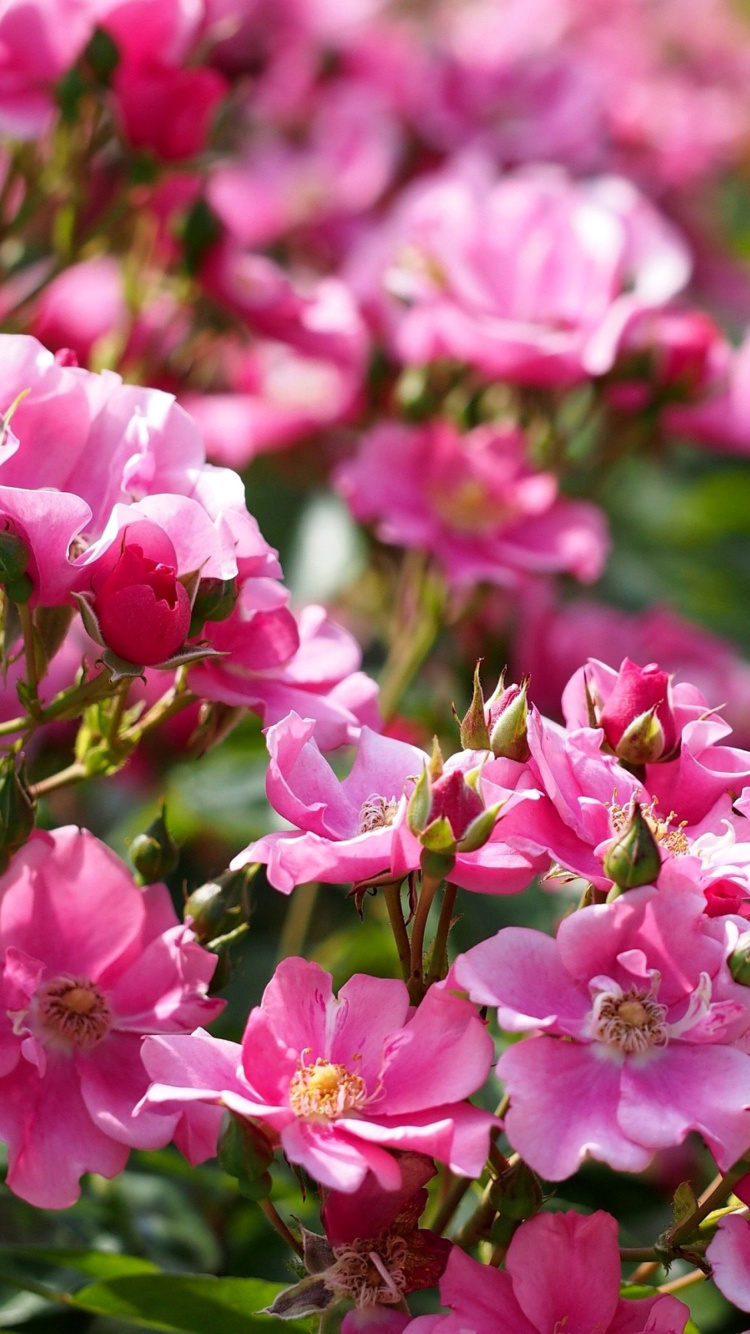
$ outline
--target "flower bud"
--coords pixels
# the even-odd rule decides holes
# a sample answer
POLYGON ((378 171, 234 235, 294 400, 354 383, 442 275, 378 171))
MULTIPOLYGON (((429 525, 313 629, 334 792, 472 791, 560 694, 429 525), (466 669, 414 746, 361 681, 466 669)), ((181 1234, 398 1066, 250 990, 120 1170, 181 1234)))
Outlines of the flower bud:
POLYGON ((215 578, 200 579, 192 608, 192 612, 189 630, 187 638, 191 638, 198 634, 206 621, 219 622, 228 618, 231 614, 238 596, 238 587, 236 579, 222 580, 215 578))
POLYGON ((603 862, 604 873, 621 890, 627 890, 654 883, 657 879, 661 868, 661 856, 658 844, 638 802, 632 800, 628 823, 623 833, 612 842, 603 862))
POLYGON ((501 1173, 492 1186, 490 1193, 491 1202, 499 1215, 504 1218, 521 1221, 529 1218, 541 1208, 544 1196, 541 1184, 537 1176, 524 1161, 520 1160, 501 1173))
POLYGON ((0 871, 5 869, 12 854, 26 843, 34 827, 35 821, 35 802, 27 787, 22 763, 18 764, 14 755, 8 755, 0 761, 0 871))
POLYGON ((248 884, 258 870, 257 864, 244 867, 237 871, 227 871, 212 881, 204 884, 195 889, 184 904, 184 918, 188 920, 199 943, 205 945, 220 939, 233 931, 249 914, 246 901, 248 884))
POLYGON ((498 758, 510 759, 522 763, 529 759, 530 753, 527 738, 527 719, 528 715, 527 696, 529 677, 524 677, 520 685, 513 684, 505 688, 502 677, 495 692, 488 702, 488 727, 492 752, 498 758))
POLYGON ((467 750, 487 750, 490 746, 490 740, 485 711, 485 705, 479 675, 480 662, 477 662, 474 675, 472 700, 469 708, 460 723, 460 738, 462 749, 467 750))
POLYGON ((223 1170, 238 1180, 241 1193, 249 1199, 257 1201, 267 1198, 272 1188, 272 1181, 268 1169, 273 1159, 274 1151, 272 1144, 261 1128, 253 1122, 230 1113, 223 1127, 218 1144, 218 1158, 223 1170))
POLYGON ((729 968, 734 981, 745 986, 750 986, 750 931, 746 931, 739 937, 735 949, 729 959, 729 968))
POLYGON ((191 609, 189 594, 177 577, 177 560, 173 545, 163 530, 150 521, 137 521, 124 530, 119 547, 105 554, 92 577, 94 595, 93 608, 103 641, 119 657, 130 663, 146 666, 156 665, 170 658, 184 643, 190 627, 191 609))
POLYGON ((130 858, 143 884, 150 884, 162 880, 176 869, 178 862, 178 850, 166 826, 165 807, 162 806, 160 813, 152 822, 146 831, 138 835, 130 845, 130 858))
POLYGON ((599 724, 603 729, 608 743, 620 758, 633 765, 645 764, 668 758, 677 746, 677 729, 670 698, 670 676, 653 663, 641 668, 626 658, 623 662, 612 690, 599 716, 599 724))
MULTIPOLYGON (((431 764, 423 770, 411 796, 407 809, 407 824, 423 846, 421 865, 426 874, 442 878, 450 873, 457 853, 471 853, 484 845, 490 837, 501 806, 486 807, 475 787, 458 768, 440 772, 434 756, 431 764)), ((479 769, 470 772, 469 779, 478 777, 479 769)))
POLYGON ((30 559, 30 552, 25 542, 7 527, 0 532, 0 584, 6 586, 20 580, 27 570, 30 559))
POLYGON ((474 788, 468 783, 460 770, 454 769, 442 774, 431 786, 431 800, 429 816, 430 823, 439 820, 445 820, 456 843, 460 841, 473 821, 484 812, 484 803, 474 788))

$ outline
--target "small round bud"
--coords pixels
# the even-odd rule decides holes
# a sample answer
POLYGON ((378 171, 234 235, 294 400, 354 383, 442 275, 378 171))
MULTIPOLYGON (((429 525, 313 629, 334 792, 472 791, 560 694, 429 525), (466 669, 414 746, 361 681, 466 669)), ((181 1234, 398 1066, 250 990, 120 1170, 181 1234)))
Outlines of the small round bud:
POLYGON ((21 579, 28 567, 30 559, 30 551, 22 539, 10 530, 0 531, 0 583, 7 585, 21 579))
POLYGON ((750 986, 750 930, 740 936, 735 949, 729 959, 729 966, 730 972, 735 982, 745 986, 750 986))
POLYGON ((263 1200, 269 1195, 272 1184, 268 1169, 273 1159, 274 1149, 268 1138, 259 1126, 249 1120, 230 1114, 225 1123, 218 1142, 218 1158, 223 1170, 238 1180, 241 1193, 252 1200, 263 1200))
POLYGON ((544 1198, 541 1184, 538 1178, 525 1162, 519 1161, 502 1172, 491 1188, 490 1197, 493 1205, 501 1217, 521 1221, 529 1218, 540 1209, 544 1198))
POLYGON ((165 807, 162 807, 161 812, 149 826, 147 830, 136 837, 130 845, 130 858, 143 884, 150 884, 163 879, 176 869, 178 862, 178 850, 166 826, 165 807))
POLYGON ((658 844, 638 802, 633 801, 628 824, 624 831, 610 846, 603 863, 604 874, 623 891, 654 883, 657 879, 661 868, 661 856, 658 844))
POLYGON ((221 622, 230 616, 234 608, 238 594, 237 579, 221 580, 214 577, 200 580, 192 608, 190 625, 187 638, 197 635, 205 622, 221 622))

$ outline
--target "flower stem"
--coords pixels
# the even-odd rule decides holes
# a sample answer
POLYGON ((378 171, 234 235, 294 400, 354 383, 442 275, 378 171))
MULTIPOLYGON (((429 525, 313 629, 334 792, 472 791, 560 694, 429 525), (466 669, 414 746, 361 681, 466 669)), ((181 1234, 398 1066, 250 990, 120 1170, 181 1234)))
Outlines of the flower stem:
POLYGON ((427 980, 428 987, 440 979, 443 975, 443 961, 446 955, 448 937, 453 923, 453 915, 458 887, 454 884, 448 882, 444 888, 439 920, 432 950, 432 961, 427 980))
POLYGON ((271 1224, 281 1237, 297 1254, 301 1258, 303 1254, 302 1243, 295 1237, 277 1211, 269 1198, 259 1201, 261 1209, 271 1224))
POLYGON ((79 762, 75 762, 47 778, 31 785, 30 790, 33 796, 37 798, 64 787, 80 781, 88 776, 86 767, 79 762))
POLYGON ((298 885, 292 896, 280 936, 278 958, 282 959, 286 957, 301 955, 314 910, 319 886, 317 882, 298 885))
POLYGON ((440 882, 439 878, 423 875, 419 898, 416 909, 411 933, 410 956, 409 992, 413 1004, 419 1004, 424 995, 423 964, 424 940, 427 923, 431 907, 440 882))
MULTIPOLYGON (((473 1183, 472 1179, 461 1177, 453 1177, 448 1189, 438 1208, 430 1228, 439 1235, 443 1235, 466 1194, 473 1183)), ((510 1097, 506 1094, 501 1100, 496 1109, 495 1114, 500 1120, 504 1117, 510 1104, 510 1097)))
POLYGON ((29 689, 32 712, 36 714, 38 707, 38 688, 39 680, 35 641, 35 634, 32 616, 28 602, 16 604, 23 637, 26 671, 26 682, 29 689))
POLYGON ((658 1291, 663 1294, 678 1292, 695 1284, 706 1279, 707 1275, 699 1269, 694 1270, 665 1284, 659 1286, 658 1291))
POLYGON ((411 959, 409 939, 404 920, 401 897, 401 884, 393 882, 383 887, 384 897, 395 941, 404 980, 408 982, 411 972, 411 959))
MULTIPOLYGON (((698 1230, 700 1223, 720 1205, 733 1191, 735 1186, 750 1170, 750 1162, 744 1157, 725 1173, 717 1175, 700 1198, 696 1209, 683 1221, 669 1230, 664 1238, 666 1250, 679 1246, 681 1242, 698 1230)), ((662 1260, 654 1260, 640 1265, 631 1277, 630 1283, 644 1283, 649 1281, 662 1265, 662 1260)))

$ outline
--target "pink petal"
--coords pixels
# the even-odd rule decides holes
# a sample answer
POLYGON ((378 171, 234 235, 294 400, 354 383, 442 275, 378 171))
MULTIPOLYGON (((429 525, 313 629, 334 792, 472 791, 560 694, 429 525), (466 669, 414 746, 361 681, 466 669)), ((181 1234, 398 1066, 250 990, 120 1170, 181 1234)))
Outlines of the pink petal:
POLYGON ((524 1314, 536 1329, 545 1331, 559 1328, 608 1330, 618 1304, 621 1272, 616 1221, 612 1216, 599 1211, 587 1217, 571 1212, 539 1214, 520 1227, 511 1241, 506 1260, 506 1269, 512 1280, 514 1294, 524 1314))
POLYGON ((641 1171, 649 1164, 652 1154, 624 1134, 617 1121, 620 1093, 621 1063, 606 1055, 598 1055, 598 1046, 573 1043, 546 1036, 525 1039, 504 1053, 496 1069, 513 1101, 504 1124, 511 1144, 540 1175, 550 1180, 562 1180, 573 1174, 587 1155, 622 1171, 641 1171))
POLYGON ((432 987, 408 1024, 385 1043, 382 1082, 383 1096, 376 1104, 378 1112, 389 1117, 460 1100, 474 1093, 485 1081, 493 1059, 494 1047, 491 1037, 471 1005, 440 988, 432 987))
POLYGON ((717 1233, 708 1248, 707 1257, 713 1267, 716 1285, 726 1298, 743 1311, 750 1311, 750 1221, 730 1214, 720 1221, 717 1233))
POLYGON ((560 961, 556 941, 542 933, 531 929, 509 927, 458 957, 453 966, 451 977, 478 1005, 497 1005, 499 1025, 510 1032, 555 1026, 572 1035, 580 1033, 582 1023, 591 1008, 590 996, 575 983, 560 961))

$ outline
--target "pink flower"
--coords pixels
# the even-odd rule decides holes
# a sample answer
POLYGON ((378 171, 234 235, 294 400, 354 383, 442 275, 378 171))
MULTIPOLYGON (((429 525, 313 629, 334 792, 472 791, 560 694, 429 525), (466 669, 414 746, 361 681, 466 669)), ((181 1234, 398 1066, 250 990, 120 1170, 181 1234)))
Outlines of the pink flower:
POLYGON ((371 317, 403 362, 419 365, 445 358, 467 363, 486 376, 526 384, 563 385, 611 370, 629 326, 645 311, 662 307, 682 290, 690 275, 691 259, 684 240, 627 179, 611 176, 577 183, 556 167, 533 166, 496 178, 487 159, 471 157, 452 162, 441 172, 408 186, 379 231, 367 238, 351 266, 352 283, 371 317))
POLYGON ((686 683, 668 687, 658 666, 652 663, 643 675, 627 658, 618 672, 593 659, 575 674, 563 693, 563 707, 569 728, 578 729, 592 724, 592 714, 620 755, 631 743, 642 752, 626 757, 637 763, 644 763, 644 783, 665 813, 672 812, 692 825, 703 819, 714 804, 727 793, 738 793, 750 779, 750 752, 718 744, 732 731, 694 686, 686 683), (656 706, 655 727, 633 711, 649 699, 656 706), (627 733, 618 733, 626 715, 630 720, 627 733), (648 746, 652 749, 649 763, 648 746))
POLYGON ((74 64, 93 32, 95 19, 90 0, 10 0, 4 5, 0 19, 0 126, 4 137, 33 139, 42 136, 51 124, 54 114, 53 86, 74 64))
POLYGON ((732 981, 726 962, 739 936, 738 919, 705 917, 703 896, 688 880, 674 875, 664 888, 632 890, 612 904, 583 908, 562 921, 555 940, 527 928, 508 928, 456 960, 451 978, 480 1005, 497 1004, 499 1025, 510 1031, 537 1033, 503 1053, 497 1069, 512 1100, 505 1126, 511 1143, 534 1169, 551 1180, 565 1179, 589 1155, 619 1170, 638 1171, 647 1166, 656 1150, 681 1143, 691 1129, 701 1132, 723 1171, 731 1165, 750 1143, 750 992, 732 981))
POLYGON ((716 1285, 726 1298, 743 1311, 750 1311, 750 1220, 732 1214, 720 1220, 717 1231, 707 1250, 707 1258, 711 1264, 716 1285))
POLYGON ((528 573, 565 571, 589 583, 601 573, 608 545, 604 518, 593 505, 559 498, 553 474, 534 471, 527 462, 524 437, 514 428, 484 426, 462 435, 447 421, 435 421, 419 427, 386 422, 367 433, 357 456, 339 468, 335 480, 359 521, 375 523, 378 536, 385 541, 430 552, 440 561, 451 583, 463 586, 485 581, 514 586, 528 573))
POLYGON ((628 655, 638 662, 654 660, 679 681, 687 681, 696 686, 704 698, 725 703, 724 715, 732 726, 738 745, 750 744, 750 666, 741 659, 731 643, 686 620, 660 604, 635 615, 585 597, 556 605, 550 587, 542 585, 525 592, 513 650, 514 673, 529 672, 532 678, 534 701, 541 711, 557 720, 561 718, 560 700, 567 683, 586 658, 595 658, 614 668, 628 655))
POLYGON ((750 337, 746 336, 743 342, 733 353, 726 375, 710 386, 702 401, 694 404, 671 406, 665 414, 665 422, 672 433, 690 438, 700 443, 733 453, 746 454, 750 448, 750 337))
POLYGON ((176 1123, 150 1112, 134 1120, 133 1111, 149 1082, 140 1057, 143 1033, 185 1033, 216 1015, 224 1003, 205 996, 216 958, 195 944, 191 930, 178 923, 165 886, 156 884, 140 890, 118 857, 86 831, 70 827, 47 833, 35 832, 0 879, 0 944, 4 961, 0 1034, 0 1134, 9 1147, 8 1184, 15 1193, 41 1208, 67 1208, 78 1196, 80 1175, 91 1170, 111 1178, 124 1168, 130 1147, 157 1147, 166 1143, 176 1123))
POLYGON ((676 723, 670 697, 670 677, 653 662, 641 668, 627 658, 622 663, 612 688, 597 719, 612 749, 623 758, 637 764, 661 759, 672 752, 677 742, 676 723))
POLYGON ((493 1117, 463 1101, 484 1082, 492 1059, 492 1041, 471 1005, 434 987, 413 1015, 403 982, 354 975, 334 998, 331 977, 314 963, 289 957, 280 964, 260 1003, 250 1014, 241 1046, 217 1042, 205 1033, 177 1040, 166 1038, 147 1044, 144 1055, 154 1082, 145 1106, 163 1105, 174 1113, 199 1102, 222 1105, 237 1115, 258 1119, 278 1134, 284 1154, 324 1186, 347 1193, 358 1190, 370 1170, 384 1190, 399 1190, 402 1184, 401 1166, 388 1149, 411 1150, 439 1158, 460 1175, 477 1175, 485 1159, 493 1117))
POLYGON ((200 696, 235 706, 247 706, 260 714, 267 726, 281 720, 292 710, 317 722, 317 744, 325 751, 356 740, 363 725, 378 728, 377 684, 360 670, 362 651, 353 636, 329 619, 323 606, 307 605, 295 616, 287 607, 288 594, 275 579, 246 579, 231 617, 221 623, 204 627, 205 637, 224 657, 200 663, 191 670, 191 686, 200 696))
POLYGON ((633 1301, 620 1299, 621 1272, 616 1219, 600 1210, 586 1217, 571 1212, 537 1215, 520 1225, 506 1253, 505 1272, 478 1263, 456 1247, 452 1251, 440 1289, 442 1303, 451 1307, 453 1314, 420 1317, 407 1326, 408 1334, 500 1334, 512 1330, 514 1334, 544 1334, 563 1329, 619 1334, 641 1334, 646 1329, 666 1334, 682 1334, 689 1316, 688 1308, 671 1295, 661 1295, 633 1301))
POLYGON ((206 145, 214 113, 227 91, 227 83, 217 71, 201 67, 175 69, 155 63, 130 65, 121 65, 115 73, 114 88, 125 135, 133 147, 149 149, 165 162, 178 161, 200 152, 206 145))
POLYGON ((109 548, 104 561, 100 562, 92 579, 94 593, 93 606, 102 636, 109 647, 120 657, 130 662, 148 666, 163 662, 177 652, 186 639, 191 619, 190 599, 185 587, 177 580, 177 557, 173 546, 164 531, 147 521, 139 521, 124 530, 121 541, 109 548))
POLYGON ((298 884, 317 879, 334 884, 365 880, 386 870, 390 867, 393 823, 406 792, 429 758, 415 747, 381 736, 365 727, 360 736, 355 763, 348 777, 340 782, 318 749, 315 722, 291 712, 284 720, 268 728, 266 736, 270 759, 266 782, 266 792, 273 809, 298 828, 295 832, 270 833, 253 843, 233 860, 232 869, 258 861, 266 863, 269 883, 287 894, 298 884))

